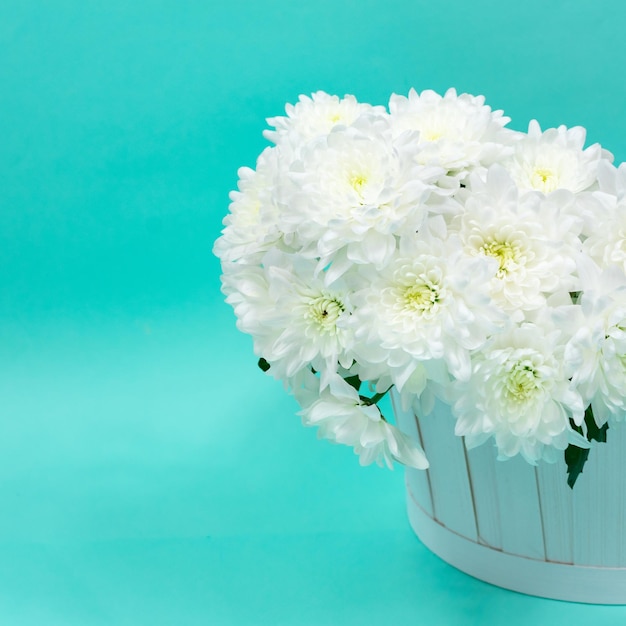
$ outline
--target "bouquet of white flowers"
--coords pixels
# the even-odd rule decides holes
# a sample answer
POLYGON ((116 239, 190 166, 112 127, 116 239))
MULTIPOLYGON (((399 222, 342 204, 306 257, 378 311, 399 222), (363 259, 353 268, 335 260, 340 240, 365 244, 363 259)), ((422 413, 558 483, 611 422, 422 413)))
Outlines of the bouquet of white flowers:
POLYGON ((501 459, 522 455, 529 463, 565 457, 572 487, 587 457, 591 440, 604 441, 610 423, 621 420, 626 408, 626 165, 614 167, 612 155, 596 144, 585 148, 585 130, 580 127, 543 130, 532 120, 526 133, 506 129, 509 118, 485 105, 483 98, 448 90, 443 97, 432 91, 391 96, 388 109, 318 92, 286 107, 287 116, 271 118, 265 136, 275 144, 260 154, 255 170, 242 167, 223 232, 213 249, 223 264, 223 290, 238 319, 238 329, 252 335, 260 366, 287 385, 301 405, 303 424, 318 426, 320 436, 352 446, 363 464, 397 461, 419 469, 429 465, 418 443, 391 424, 378 406, 381 399, 393 386, 405 406, 427 415, 437 398, 450 405, 456 420, 456 432, 471 448, 493 437, 501 459))

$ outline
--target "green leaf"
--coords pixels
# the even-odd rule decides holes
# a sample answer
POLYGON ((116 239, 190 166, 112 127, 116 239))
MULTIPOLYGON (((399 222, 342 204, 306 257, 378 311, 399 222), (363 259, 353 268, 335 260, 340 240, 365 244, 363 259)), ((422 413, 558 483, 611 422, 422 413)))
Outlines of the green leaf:
POLYGON ((371 399, 372 404, 377 404, 389 391, 393 386, 392 384, 386 391, 378 393, 375 394, 371 399))
POLYGON ((585 420, 588 430, 587 438, 590 442, 593 440, 599 442, 606 443, 607 439, 607 435, 606 434, 609 427, 608 423, 606 423, 602 426, 598 427, 595 421, 591 407, 590 405, 585 412, 585 420))
MULTIPOLYGON (((362 396, 364 395, 358 395, 362 403, 368 406, 376 405, 389 391, 393 386, 392 384, 386 391, 374 394, 372 397, 362 396)), ((381 411, 381 418, 385 419, 384 417, 381 411)))
POLYGON ((263 358, 261 357, 258 362, 258 366, 263 372, 267 372, 270 368, 270 364, 263 358))
POLYGON ((571 444, 570 443, 565 451, 565 460, 567 467, 567 472, 568 476, 567 481, 568 486, 573 489, 575 483, 578 477, 582 472, 589 455, 590 450, 580 448, 571 444))
POLYGON ((358 375, 354 375, 344 378, 344 380, 358 392, 360 388, 362 382, 358 375))
MULTIPOLYGON (((581 448, 577 446, 570 444, 565 451, 564 455, 568 473, 567 484, 573 489, 578 477, 583 471, 584 466, 589 456, 590 450, 581 448)), ((607 432, 609 427, 607 422, 599 428, 596 423, 591 405, 589 405, 585 412, 584 421, 587 428, 587 433, 586 437, 588 441, 594 441, 602 443, 606 443, 607 432)), ((583 428, 570 422, 574 430, 583 435, 583 428)))

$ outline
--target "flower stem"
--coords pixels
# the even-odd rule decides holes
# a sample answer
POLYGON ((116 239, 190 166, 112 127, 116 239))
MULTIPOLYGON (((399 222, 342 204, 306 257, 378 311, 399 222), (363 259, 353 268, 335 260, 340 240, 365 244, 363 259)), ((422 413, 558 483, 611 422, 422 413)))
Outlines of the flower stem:
POLYGON ((368 405, 372 405, 376 404, 389 392, 393 385, 391 385, 388 389, 383 392, 377 393, 373 396, 369 398, 365 396, 360 396, 360 398, 364 403, 368 405))

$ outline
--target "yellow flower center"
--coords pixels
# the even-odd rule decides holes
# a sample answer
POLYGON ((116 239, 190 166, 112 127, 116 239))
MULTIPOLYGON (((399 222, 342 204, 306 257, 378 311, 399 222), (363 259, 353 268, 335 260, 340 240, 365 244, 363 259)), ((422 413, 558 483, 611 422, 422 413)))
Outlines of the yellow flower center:
POLYGON ((363 196, 364 187, 367 185, 368 179, 367 175, 363 173, 355 173, 350 176, 349 181, 350 186, 356 191, 359 196, 363 196))
POLYGON ((333 331, 336 322, 345 308, 342 302, 331 296, 321 295, 311 299, 308 305, 308 309, 307 316, 318 326, 321 331, 333 331))
POLYGON ((429 129, 421 132, 420 134, 422 139, 427 142, 431 142, 435 141, 439 139, 443 136, 443 132, 433 129, 429 129))
POLYGON ((515 402, 522 403, 535 395, 540 386, 537 373, 533 366, 527 361, 518 361, 511 369, 506 380, 506 393, 510 400, 515 402))
POLYGON ((550 193, 558 188, 558 177, 553 170, 543 167, 536 167, 531 174, 530 179, 531 186, 536 189, 545 193, 550 193))
POLYGON ((496 241, 492 240, 484 243, 480 248, 481 253, 494 258, 499 262, 499 267, 496 276, 503 279, 507 274, 513 270, 519 259, 519 246, 507 241, 496 241))
POLYGON ((408 308, 421 313, 430 312, 436 308, 441 299, 441 291, 439 285, 430 281, 419 284, 410 286, 403 292, 404 305, 408 308))

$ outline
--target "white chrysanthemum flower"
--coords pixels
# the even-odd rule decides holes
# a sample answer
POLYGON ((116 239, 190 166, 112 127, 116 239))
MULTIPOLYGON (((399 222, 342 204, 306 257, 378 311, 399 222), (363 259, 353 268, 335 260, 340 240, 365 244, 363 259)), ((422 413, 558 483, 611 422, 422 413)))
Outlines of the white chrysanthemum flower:
POLYGON ((598 169, 598 177, 600 190, 588 195, 592 196, 588 204, 594 203, 593 219, 589 219, 585 233, 587 237, 583 245, 584 252, 602 268, 607 268, 612 265, 620 266, 626 273, 626 164, 622 164, 617 168, 607 162, 601 162, 598 169), (598 228, 599 223, 602 227, 598 228))
POLYGON ((321 268, 334 261, 345 266, 370 263, 381 269, 389 260, 396 249, 396 233, 417 229, 428 212, 425 202, 431 192, 436 190, 433 183, 441 173, 442 169, 420 166, 414 162, 410 143, 406 137, 394 142, 386 119, 368 119, 367 123, 356 124, 349 128, 337 127, 328 136, 302 146, 297 160, 290 164, 289 182, 281 186, 279 203, 281 207, 280 224, 284 231, 293 234, 302 247, 302 253, 320 259, 321 268))
POLYGON ((614 264, 626 271, 626 196, 618 202, 615 196, 602 193, 594 193, 594 199, 599 208, 596 212, 596 220, 594 227, 590 227, 588 236, 583 245, 583 251, 602 268, 607 268, 614 264), (602 224, 602 228, 598 228, 598 222, 602 224))
POLYGON ((362 465, 368 465, 375 462, 379 465, 385 464, 391 469, 394 460, 417 469, 427 469, 428 462, 422 449, 404 433, 386 421, 377 406, 364 400, 355 389, 338 376, 333 376, 328 386, 321 390, 316 377, 309 372, 304 372, 291 382, 295 395, 302 407, 300 414, 306 426, 318 426, 318 436, 334 442, 353 447, 362 465))
POLYGON ((570 416, 579 425, 584 417, 583 401, 579 394, 570 387, 563 361, 563 347, 561 332, 548 326, 526 323, 495 337, 492 343, 472 356, 472 374, 470 380, 456 383, 458 398, 453 408, 457 417, 456 434, 465 437, 468 447, 474 447, 494 436, 500 458, 512 457, 520 453, 532 465, 540 459, 555 460, 555 450, 564 450, 571 441, 581 442, 569 425, 570 416))
POLYGON ((289 143, 295 146, 319 137, 328 135, 336 126, 350 126, 361 116, 372 114, 377 116, 386 115, 385 107, 359 103, 353 95, 347 95, 342 98, 319 91, 310 96, 300 95, 299 102, 294 105, 286 104, 286 110, 287 116, 281 116, 270 118, 266 122, 276 130, 266 130, 263 136, 275 143, 289 143))
POLYGON ((600 191, 615 197, 620 200, 626 197, 626 163, 621 163, 617 168, 608 160, 603 158, 598 165, 598 181, 600 191))
POLYGON ((386 422, 375 402, 393 385, 398 389, 404 409, 412 405, 427 413, 436 398, 454 406, 458 432, 473 446, 493 436, 503 458, 521 454, 532 463, 542 458, 551 460, 571 442, 582 448, 589 444, 570 421, 585 429, 584 408, 591 404, 598 424, 626 416, 626 165, 614 168, 611 155, 596 145, 585 149, 585 130, 561 127, 543 132, 534 120, 527 135, 504 128, 509 119, 485 105, 483 97, 410 91, 407 97, 392 95, 389 110, 318 92, 286 107, 286 115, 267 120, 274 128, 264 134, 277 145, 262 152, 254 170, 242 167, 222 234, 213 248, 223 265, 222 288, 237 317, 238 328, 253 337, 255 353, 270 363, 270 374, 290 385, 302 406, 303 422, 318 426, 321 437, 352 446, 363 464, 399 461, 420 468, 428 466, 422 451, 405 435, 386 422), (374 398, 359 396, 357 381, 367 381, 374 398))
POLYGON ((224 262, 258 262, 260 256, 274 246, 282 234, 277 227, 278 210, 273 196, 279 164, 278 149, 268 148, 262 152, 257 161, 256 171, 246 167, 239 169, 238 191, 231 192, 230 212, 223 221, 225 227, 214 245, 214 253, 224 262))
POLYGON ((520 195, 514 183, 503 168, 495 164, 489 169, 486 182, 475 176, 471 177, 472 191, 465 202, 465 212, 453 220, 452 227, 459 235, 468 254, 493 258, 498 262, 498 269, 490 284, 492 298, 517 321, 523 319, 525 311, 534 311, 545 305, 547 296, 556 292, 566 293, 576 289, 574 257, 581 245, 577 235, 582 227, 582 220, 566 213, 566 203, 574 200, 570 194, 545 198, 531 194, 520 195))
POLYGON ((515 144, 515 154, 505 165, 521 191, 537 191, 546 194, 562 189, 577 193, 588 189, 597 182, 598 165, 601 159, 612 160, 612 155, 596 144, 584 149, 586 130, 580 127, 567 128, 563 126, 542 131, 537 121, 533 119, 529 125, 528 134, 515 144))
POLYGON ((264 268, 231 267, 224 277, 224 290, 228 295, 227 302, 234 307, 239 329, 253 336, 256 354, 267 360, 270 365, 270 373, 277 378, 287 378, 310 366, 324 373, 322 381, 325 385, 328 376, 337 370, 338 363, 348 368, 353 360, 346 353, 350 349, 352 332, 346 323, 351 313, 350 292, 340 281, 329 287, 324 283, 323 276, 314 276, 315 264, 299 257, 273 251, 264 257, 264 268))
POLYGON ((431 90, 426 90, 419 94, 412 88, 407 96, 391 95, 389 106, 393 128, 396 135, 406 131, 419 131, 419 150, 417 157, 420 162, 439 165, 448 172, 468 172, 482 166, 487 166, 513 152, 511 146, 517 139, 518 133, 502 128, 511 120, 500 111, 493 111, 486 105, 484 96, 458 95, 454 89, 449 89, 443 97, 431 90))
POLYGON ((258 345, 271 341, 276 334, 274 320, 276 316, 276 307, 269 294, 269 286, 267 276, 263 267, 256 265, 248 265, 241 263, 228 263, 222 262, 223 273, 221 277, 222 291, 226 296, 226 303, 232 306, 237 320, 237 328, 242 332, 252 336, 257 356, 263 356, 258 349, 258 345))
POLYGON ((384 364, 393 383, 402 391, 407 384, 418 387, 410 391, 420 392, 424 387, 424 367, 428 378, 436 378, 442 383, 441 366, 443 362, 453 377, 468 378, 470 371, 469 352, 482 346, 489 334, 497 330, 504 322, 502 314, 491 302, 487 291, 489 282, 495 270, 495 263, 483 258, 472 258, 463 254, 460 242, 453 237, 445 240, 433 239, 402 243, 400 252, 383 272, 373 278, 370 286, 355 295, 356 310, 350 321, 355 333, 355 360, 372 364, 384 364))
POLYGON ((591 404, 595 420, 600 427, 611 417, 620 420, 624 419, 626 412, 626 275, 622 269, 614 265, 603 271, 587 258, 581 257, 578 262, 583 292, 578 306, 567 307, 560 311, 560 325, 570 331, 572 336, 565 349, 564 360, 573 385, 581 394, 587 405, 591 404))

